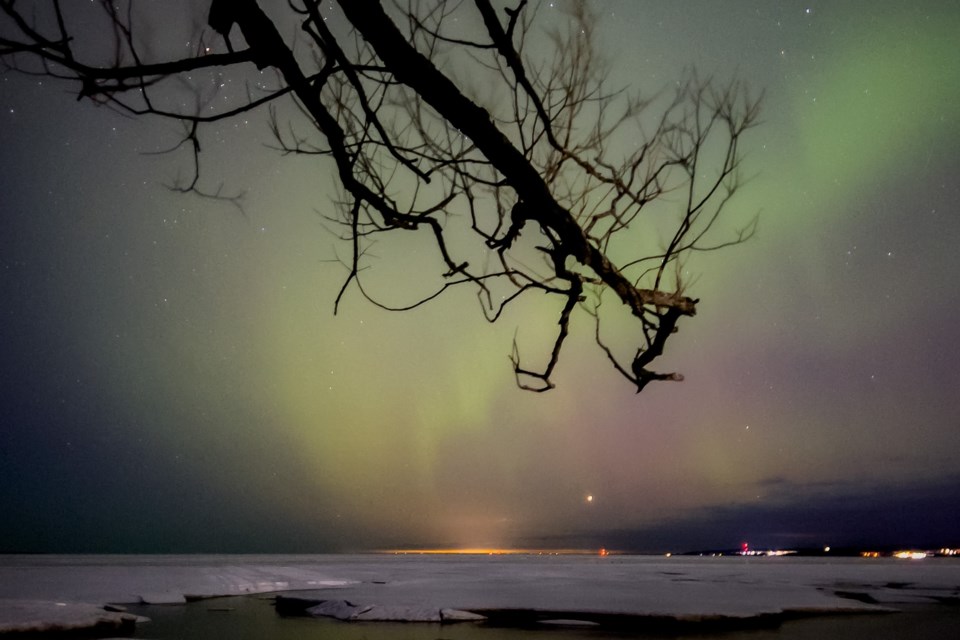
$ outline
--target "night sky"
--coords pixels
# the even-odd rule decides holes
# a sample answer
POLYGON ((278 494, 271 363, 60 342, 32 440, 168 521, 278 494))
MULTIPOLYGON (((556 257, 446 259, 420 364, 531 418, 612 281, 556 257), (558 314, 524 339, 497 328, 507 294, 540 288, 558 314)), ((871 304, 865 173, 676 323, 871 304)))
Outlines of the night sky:
MULTIPOLYGON (((619 81, 653 93, 694 67, 721 80, 737 76, 765 95, 763 122, 747 140, 746 168, 755 176, 734 202, 737 217, 761 216, 758 234, 747 244, 690 261, 699 315, 683 320, 658 369, 682 371, 685 382, 651 384, 639 396, 592 345, 592 319, 577 314, 551 393, 518 391, 508 358, 514 334, 533 342, 555 331, 556 308, 533 301, 487 325, 473 294, 464 289, 410 313, 377 310, 353 291, 335 317, 332 304, 346 271, 335 259, 349 254, 318 215, 333 207, 329 161, 283 157, 262 146, 271 140, 265 112, 255 112, 208 131, 204 140, 205 184, 246 193, 243 214, 228 205, 173 193, 163 187, 189 168, 185 157, 147 154, 174 145, 180 132, 173 122, 126 118, 74 98, 77 86, 7 73, 0 84, 0 551, 115 552, 321 552, 421 546, 576 547, 657 551, 740 546, 960 545, 960 191, 960 10, 956 2, 601 1, 600 41, 619 81)), ((390 302, 425 291, 417 273, 441 269, 433 254, 384 245, 369 284, 390 302)), ((558 17, 547 1, 544 20, 558 17)))

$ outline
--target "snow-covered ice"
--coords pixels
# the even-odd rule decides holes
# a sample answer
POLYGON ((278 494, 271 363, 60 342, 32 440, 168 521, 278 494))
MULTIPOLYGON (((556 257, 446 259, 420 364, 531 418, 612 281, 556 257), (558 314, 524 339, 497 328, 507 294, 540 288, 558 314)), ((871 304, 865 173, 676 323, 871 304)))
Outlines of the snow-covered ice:
POLYGON ((141 620, 135 615, 117 612, 109 612, 99 605, 83 603, 24 600, 0 600, 0 634, 31 632, 65 632, 84 629, 95 629, 105 631, 125 633, 133 631, 136 623, 141 620))
MULTIPOLYGON (((588 622, 626 616, 647 616, 684 620, 744 619, 787 613, 877 612, 907 602, 933 602, 960 598, 960 562, 944 559, 908 561, 882 559, 722 558, 627 556, 606 557, 537 555, 471 556, 375 555, 307 556, 0 556, 0 631, 23 621, 23 601, 44 602, 50 614, 32 613, 38 624, 65 617, 76 603, 86 603, 101 615, 111 615, 96 606, 111 603, 176 602, 205 597, 284 591, 315 607, 312 613, 353 620, 443 621, 475 614, 495 617, 525 612, 541 621, 588 622)), ((90 614, 90 608, 75 608, 77 620, 90 614)))

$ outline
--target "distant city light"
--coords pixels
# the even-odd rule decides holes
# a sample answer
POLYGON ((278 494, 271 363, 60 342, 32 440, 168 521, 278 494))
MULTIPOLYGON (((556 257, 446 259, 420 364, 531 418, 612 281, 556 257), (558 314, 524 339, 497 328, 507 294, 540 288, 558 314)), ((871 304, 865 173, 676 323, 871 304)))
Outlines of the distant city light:
POLYGON ((764 556, 773 557, 797 554, 797 550, 790 550, 772 549, 762 550, 750 549, 747 542, 742 543, 740 551, 736 552, 736 555, 747 556, 764 556))
POLYGON ((922 559, 926 558, 929 554, 925 551, 907 550, 903 550, 892 553, 893 557, 901 559, 922 559))

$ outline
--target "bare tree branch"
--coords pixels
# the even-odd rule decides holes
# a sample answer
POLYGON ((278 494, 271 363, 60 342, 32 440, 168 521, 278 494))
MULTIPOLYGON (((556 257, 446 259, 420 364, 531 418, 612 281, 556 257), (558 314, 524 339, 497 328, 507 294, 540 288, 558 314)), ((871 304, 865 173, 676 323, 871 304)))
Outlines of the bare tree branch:
POLYGON ((0 0, 0 60, 8 70, 76 81, 77 95, 134 115, 172 119, 184 123, 184 136, 172 150, 187 149, 192 171, 175 188, 237 203, 236 197, 200 187, 202 129, 266 106, 275 149, 284 154, 327 157, 340 184, 339 209, 327 218, 350 249, 344 280, 334 302, 335 313, 351 289, 381 308, 403 311, 425 304, 455 287, 474 286, 486 319, 496 323, 508 306, 535 290, 562 300, 545 365, 532 367, 522 359, 516 339, 510 356, 518 386, 531 391, 548 391, 578 309, 594 319, 596 345, 638 392, 654 381, 683 379, 679 374, 651 371, 682 318, 695 316, 698 300, 688 295, 679 274, 687 256, 739 244, 755 234, 756 217, 737 231, 723 230, 742 184, 742 138, 758 122, 760 101, 738 82, 723 85, 690 73, 667 92, 640 98, 609 84, 607 69, 594 43, 597 21, 584 1, 570 0, 569 27, 544 34, 537 28, 537 7, 525 0, 507 6, 488 0, 397 0, 386 9, 379 0, 291 0, 269 18, 256 0, 212 0, 193 53, 187 57, 152 55, 131 7, 104 0, 94 3, 114 38, 109 57, 91 54, 99 46, 80 25, 78 6, 36 2, 28 10, 14 0, 0 0), (400 232, 426 234, 443 266, 428 294, 400 304, 383 302, 363 280, 372 264, 371 242, 400 232), (196 75, 228 73, 241 80, 268 69, 276 74, 278 87, 258 88, 213 109, 196 75), (629 350, 608 345, 600 332, 602 295, 608 291, 636 323, 629 350), (166 99, 184 86, 194 93, 193 109, 166 99))

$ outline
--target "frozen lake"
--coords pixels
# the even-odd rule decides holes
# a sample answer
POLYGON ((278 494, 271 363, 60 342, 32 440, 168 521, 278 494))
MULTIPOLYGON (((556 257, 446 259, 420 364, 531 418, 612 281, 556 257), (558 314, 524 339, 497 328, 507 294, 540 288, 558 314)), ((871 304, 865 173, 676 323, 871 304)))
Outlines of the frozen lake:
MULTIPOLYGON (((679 621, 685 633, 702 622, 733 621, 735 626, 749 626, 754 620, 772 624, 813 614, 870 613, 862 619, 892 618, 880 612, 891 609, 907 609, 899 618, 960 598, 960 562, 949 559, 904 560, 845 558, 815 558, 503 555, 481 556, 371 555, 237 556, 0 556, 0 630, 24 624, 84 616, 108 603, 127 605, 131 613, 143 613, 142 603, 179 603, 200 598, 279 592, 302 599, 303 608, 325 601, 314 613, 326 613, 348 621, 439 620, 455 611, 484 615, 488 624, 564 629, 576 623, 632 631, 664 622, 679 621)), ((271 602, 250 598, 241 606, 218 606, 206 602, 162 609, 162 617, 218 614, 217 625, 247 614, 290 625, 316 624, 318 630, 334 624, 345 634, 344 623, 303 619, 293 622, 274 613, 271 602)), ((473 625, 448 625, 443 638, 480 632, 490 629, 473 625)), ((138 626, 137 636, 148 637, 150 624, 138 626)), ((940 605, 946 617, 957 608, 940 605)))

